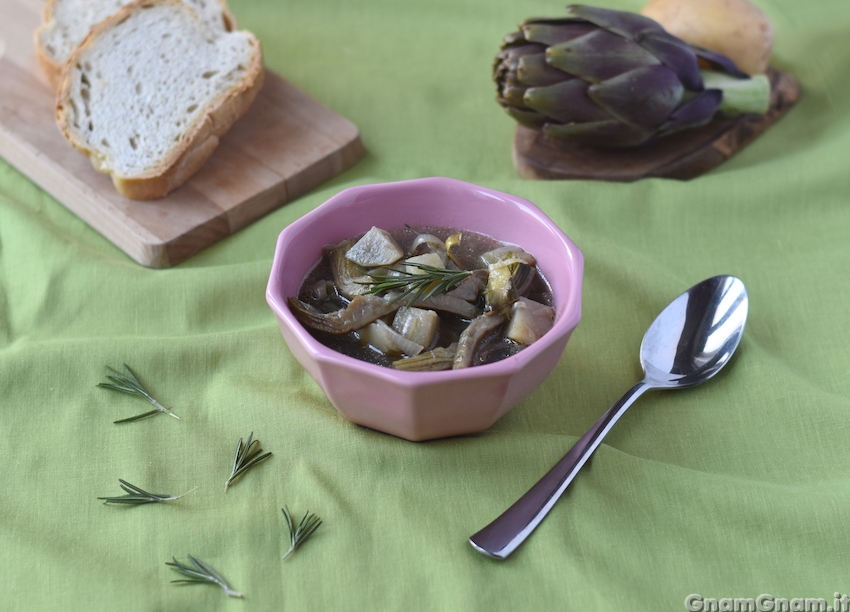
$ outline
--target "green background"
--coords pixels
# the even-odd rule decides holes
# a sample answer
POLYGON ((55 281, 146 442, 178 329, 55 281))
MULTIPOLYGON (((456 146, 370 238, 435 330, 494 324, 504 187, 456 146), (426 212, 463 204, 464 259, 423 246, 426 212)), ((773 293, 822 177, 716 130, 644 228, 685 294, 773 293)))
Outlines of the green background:
MULTIPOLYGON (((776 28, 774 65, 797 76, 805 93, 797 106, 774 127, 723 166, 690 183, 656 179, 629 184, 520 180, 510 159, 514 123, 496 105, 489 70, 501 38, 525 17, 562 14, 562 2, 485 0, 231 0, 239 24, 260 36, 269 67, 358 125, 368 154, 356 167, 171 270, 143 269, 3 160, 0 167, 0 604, 4 610, 684 610, 684 597, 831 597, 850 592, 850 386, 847 299, 850 294, 850 171, 850 5, 844 0, 760 0, 776 28), (416 444, 360 428, 343 420, 289 353, 263 297, 276 237, 283 228, 347 186, 444 175, 519 195, 538 204, 583 250, 586 260, 582 320, 554 374, 527 400, 481 435, 416 444), (738 275, 750 290, 750 319, 738 355, 712 383, 688 391, 647 393, 614 429, 569 491, 529 541, 504 563, 482 557, 465 542, 538 479, 621 394, 639 379, 638 348, 647 325, 671 299, 700 279, 722 273, 738 275), (99 389, 105 366, 127 362, 182 421, 160 416, 120 427, 111 421, 145 410, 143 401, 99 389), (171 585, 176 575, 164 562, 193 554, 218 568, 247 598, 233 601, 215 587, 171 585), (157 492, 177 493, 200 487, 177 503, 130 508, 103 506, 96 497, 119 494, 118 477, 157 492), (223 494, 236 441, 252 432, 274 456, 223 494), (285 562, 284 503, 297 515, 313 510, 326 521, 313 538, 285 562)), ((641 1, 611 0, 607 7, 639 11, 641 1)))

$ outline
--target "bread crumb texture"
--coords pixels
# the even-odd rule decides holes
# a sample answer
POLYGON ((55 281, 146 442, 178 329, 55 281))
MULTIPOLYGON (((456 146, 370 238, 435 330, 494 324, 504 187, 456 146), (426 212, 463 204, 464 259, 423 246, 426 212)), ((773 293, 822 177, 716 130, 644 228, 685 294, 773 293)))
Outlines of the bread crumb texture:
POLYGON ((214 33, 199 24, 196 15, 178 4, 154 4, 133 12, 118 25, 100 33, 68 68, 67 123, 78 138, 98 153, 100 166, 122 176, 138 176, 157 167, 184 138, 191 137, 191 128, 206 114, 211 103, 234 88, 245 78, 255 52, 256 40, 249 32, 214 33))

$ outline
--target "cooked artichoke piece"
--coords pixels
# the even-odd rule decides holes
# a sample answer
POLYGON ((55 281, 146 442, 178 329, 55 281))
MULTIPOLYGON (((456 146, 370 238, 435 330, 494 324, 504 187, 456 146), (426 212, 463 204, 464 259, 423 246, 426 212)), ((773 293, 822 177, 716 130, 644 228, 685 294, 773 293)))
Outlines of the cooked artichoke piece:
POLYGON ((405 337, 424 347, 431 346, 438 332, 440 323, 439 315, 435 311, 412 307, 402 306, 396 313, 392 325, 394 329, 405 337))
POLYGON ((406 371, 439 371, 452 369, 453 363, 457 348, 457 343, 453 343, 448 347, 438 347, 434 349, 420 354, 414 357, 399 359, 392 363, 393 368, 406 371))
POLYGON ((472 319, 480 314, 479 309, 465 300, 445 294, 439 294, 430 297, 424 300, 418 300, 412 305, 419 308, 428 309, 457 315, 465 319, 472 319))
POLYGON ((397 355, 401 354, 411 356, 418 355, 424 349, 423 345, 417 343, 407 338, 381 320, 379 319, 368 325, 359 331, 361 341, 387 355, 397 355))
POLYGON ((495 311, 507 306, 517 297, 511 281, 513 272, 510 266, 494 266, 489 270, 488 282, 485 292, 485 301, 487 309, 495 311))
POLYGON ((458 298, 470 303, 477 302, 482 292, 485 288, 487 284, 488 272, 485 270, 473 270, 471 275, 466 278, 456 287, 447 293, 448 296, 458 298))
POLYGON ((487 286, 485 290, 485 300, 488 310, 497 311, 509 306, 519 298, 529 287, 536 271, 536 259, 529 253, 518 247, 509 245, 484 253, 481 257, 482 261, 488 266, 489 273, 487 286))
POLYGON ((495 264, 490 267, 487 286, 485 290, 485 300, 487 311, 497 311, 506 308, 513 304, 530 285, 535 273, 535 268, 520 260, 513 260, 509 263, 501 263, 495 264))
POLYGON ((496 333, 506 320, 506 316, 496 313, 491 314, 483 314, 474 319, 462 333, 458 342, 458 349, 453 362, 453 369, 461 369, 475 365, 476 356, 483 342, 496 333))
POLYGON ((328 254, 331 270, 337 289, 344 297, 351 299, 358 295, 365 295, 369 290, 368 285, 364 284, 370 280, 358 265, 346 257, 346 253, 355 243, 355 239, 348 239, 331 248, 328 254))
POLYGON ((329 313, 323 313, 314 307, 295 298, 289 298, 288 303, 290 308, 297 319, 303 324, 308 327, 333 334, 343 334, 360 329, 372 322, 395 311, 400 307, 399 303, 392 303, 382 298, 374 296, 355 296, 345 308, 329 313))
POLYGON ((385 230, 373 226, 370 230, 351 247, 346 253, 346 257, 358 265, 368 268, 372 267, 389 266, 400 260, 405 254, 392 236, 385 230))
POLYGON ((321 303, 338 296, 338 291, 333 281, 326 279, 317 281, 308 287, 307 287, 304 293, 307 298, 314 303, 321 303))
POLYGON ((422 254, 433 253, 439 255, 442 263, 440 267, 446 267, 447 260, 448 256, 444 242, 437 237, 431 234, 418 234, 412 243, 409 249, 409 253, 413 256, 424 255, 422 254))
POLYGON ((448 237, 445 242, 445 248, 447 255, 459 268, 463 269, 464 266, 458 257, 454 252, 455 248, 460 246, 463 237, 463 233, 455 233, 448 237))
POLYGON ((536 275, 537 271, 536 266, 525 264, 519 264, 512 278, 512 282, 518 296, 524 296, 529 289, 536 275))
POLYGON ((481 254, 481 261, 488 267, 496 264, 505 263, 512 263, 515 259, 533 266, 537 264, 535 257, 518 246, 508 245, 481 254))
POLYGON ((526 345, 530 345, 551 329, 554 323, 555 312, 553 308, 521 296, 511 307, 511 318, 506 331, 506 337, 516 342, 526 345))

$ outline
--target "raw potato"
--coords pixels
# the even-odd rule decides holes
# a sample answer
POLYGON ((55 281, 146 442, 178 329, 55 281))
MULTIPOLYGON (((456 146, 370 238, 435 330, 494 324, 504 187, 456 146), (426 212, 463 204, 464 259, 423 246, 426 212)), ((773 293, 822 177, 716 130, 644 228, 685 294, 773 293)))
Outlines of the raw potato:
POLYGON ((774 39, 774 28, 767 16, 756 6, 747 0, 651 0, 640 12, 659 23, 670 33, 693 45, 705 48, 726 55, 743 71, 749 74, 761 74, 767 70, 774 39))

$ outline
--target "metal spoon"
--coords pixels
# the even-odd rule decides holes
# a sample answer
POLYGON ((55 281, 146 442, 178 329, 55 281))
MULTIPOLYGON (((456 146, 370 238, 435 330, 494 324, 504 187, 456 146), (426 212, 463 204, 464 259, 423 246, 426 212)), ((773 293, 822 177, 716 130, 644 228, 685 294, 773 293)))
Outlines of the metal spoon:
POLYGON ((743 282, 732 276, 716 276, 699 283, 681 295, 665 308, 648 329, 641 344, 640 357, 645 376, 643 380, 632 388, 610 409, 600 419, 544 477, 500 516, 469 539, 470 545, 485 555, 502 559, 512 553, 531 533, 544 518, 616 422, 639 396, 649 389, 668 389, 694 386, 711 378, 727 363, 739 344, 747 318, 748 298, 743 282))

